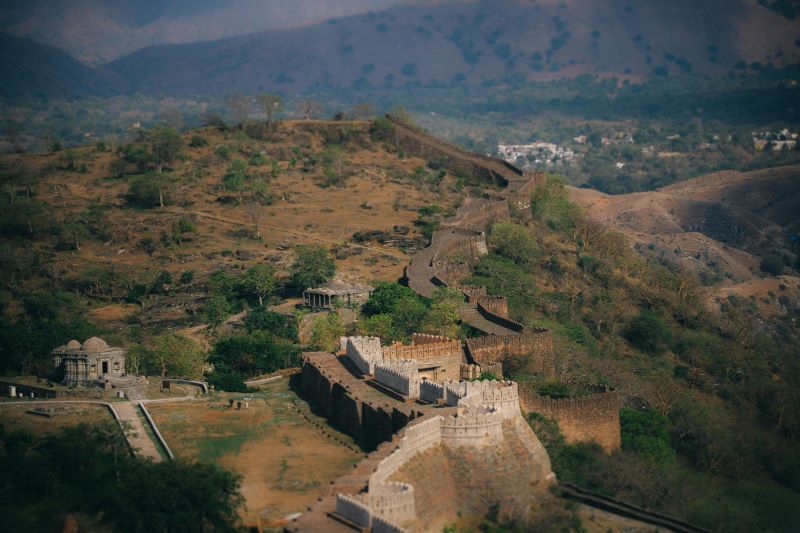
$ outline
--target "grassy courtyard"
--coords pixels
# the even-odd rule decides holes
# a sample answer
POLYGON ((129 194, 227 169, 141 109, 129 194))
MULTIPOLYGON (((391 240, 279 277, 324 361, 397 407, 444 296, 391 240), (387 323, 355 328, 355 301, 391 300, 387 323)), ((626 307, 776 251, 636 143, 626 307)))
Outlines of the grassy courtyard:
POLYGON ((148 408, 168 443, 177 457, 217 463, 242 475, 242 492, 247 504, 241 515, 246 525, 255 525, 260 514, 262 524, 278 526, 282 518, 293 513, 305 511, 329 485, 331 481, 344 473, 363 456, 350 438, 331 429, 324 419, 311 414, 309 407, 289 387, 288 380, 281 379, 252 394, 219 393, 208 396, 209 400, 168 404, 151 404, 148 408), (228 401, 243 401, 242 409, 230 408, 228 401), (324 431, 308 420, 321 425, 324 431))

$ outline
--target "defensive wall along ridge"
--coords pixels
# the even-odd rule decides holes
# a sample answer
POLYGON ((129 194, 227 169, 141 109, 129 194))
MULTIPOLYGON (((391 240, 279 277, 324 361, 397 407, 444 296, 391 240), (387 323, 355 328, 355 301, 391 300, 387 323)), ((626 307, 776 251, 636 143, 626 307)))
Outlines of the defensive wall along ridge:
POLYGON ((534 412, 556 421, 568 443, 596 441, 608 452, 621 448, 621 434, 619 416, 619 400, 618 393, 608 386, 592 386, 593 393, 589 395, 559 399, 540 395, 532 391, 524 389, 520 391, 520 406, 527 412, 534 412))

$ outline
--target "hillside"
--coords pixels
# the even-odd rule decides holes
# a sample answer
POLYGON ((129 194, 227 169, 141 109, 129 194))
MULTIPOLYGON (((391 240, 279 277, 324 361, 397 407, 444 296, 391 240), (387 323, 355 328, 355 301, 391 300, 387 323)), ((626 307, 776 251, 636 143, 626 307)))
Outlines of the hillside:
POLYGON ((785 290, 790 298, 798 298, 800 287, 796 273, 785 267, 783 278, 763 278, 762 261, 767 256, 782 257, 797 268, 797 248, 794 240, 800 221, 800 167, 781 167, 752 172, 722 172, 680 182, 649 192, 624 195, 607 195, 588 189, 571 189, 571 198, 585 208, 591 217, 623 233, 642 254, 680 265, 685 270, 698 273, 706 279, 722 283, 719 295, 725 297, 731 294, 757 297, 761 311, 766 314, 783 313, 783 308, 773 295, 785 290))
POLYGON ((23 39, 0 33, 0 95, 11 98, 40 97, 108 96, 126 91, 127 83, 112 72, 88 67, 76 60, 60 49, 39 43, 29 39, 23 39))
POLYGON ((108 68, 131 81, 133 91, 154 94, 226 94, 234 91, 251 92, 266 90, 288 92, 338 88, 349 89, 491 84, 507 79, 545 80, 587 74, 624 77, 635 80, 654 75, 695 73, 716 76, 727 74, 734 67, 762 66, 769 63, 778 68, 796 63, 800 57, 795 41, 800 35, 799 24, 747 0, 719 0, 663 2, 648 1, 631 4, 623 0, 577 2, 503 0, 488 2, 416 2, 365 15, 343 18, 304 28, 262 32, 219 41, 147 48, 109 64, 108 68))
MULTIPOLYGON (((135 142, 115 147, 104 143, 42 155, 19 154, 0 158, 5 192, 0 198, 0 372, 12 375, 47 371, 52 344, 101 333, 111 342, 128 348, 137 370, 157 376, 166 364, 171 375, 205 376, 220 388, 244 392, 242 379, 297 365, 301 349, 330 350, 343 333, 376 334, 395 341, 421 330, 465 339, 479 334, 459 321, 462 300, 454 301, 452 291, 431 291, 429 300, 396 283, 408 265, 430 256, 413 250, 448 217, 459 213, 467 224, 487 228, 486 246, 475 256, 456 246, 439 258, 460 273, 459 283, 484 286, 490 296, 504 297, 515 325, 549 328, 555 344, 554 379, 545 379, 526 357, 504 359, 503 375, 548 395, 562 396, 593 383, 613 386, 620 398, 621 451, 610 455, 591 444, 567 445, 551 422, 531 416, 531 425, 547 449, 559 479, 718 531, 791 530, 797 519, 800 423, 797 351, 800 292, 795 275, 749 278, 738 285, 705 283, 681 268, 673 268, 591 220, 595 215, 612 219, 614 198, 584 191, 590 200, 584 212, 568 201, 567 191, 557 177, 528 174, 510 187, 531 183, 530 209, 519 208, 526 196, 510 195, 511 205, 498 199, 497 177, 519 173, 484 156, 470 155, 387 119, 370 122, 302 121, 199 129, 179 134, 165 128, 144 132, 135 142), (299 339, 295 323, 314 317, 295 307, 306 283, 295 275, 332 261, 339 279, 380 284, 356 324, 345 326, 335 318, 317 315, 308 341, 299 339), (478 215, 480 203, 496 205, 478 215), (315 261, 299 269, 303 255, 315 261), (758 309, 766 301, 773 312, 758 309)), ((696 202, 724 204, 731 191, 750 190, 749 216, 726 209, 752 224, 758 237, 781 231, 779 221, 791 216, 794 168, 746 176, 713 176, 652 194, 671 199, 679 209, 619 197, 640 209, 632 215, 650 224, 645 230, 680 236, 679 225, 689 223, 696 202)), ((694 229, 720 239, 729 235, 714 225, 694 229)))
POLYGON ((63 49, 83 62, 95 65, 109 61, 147 46, 219 39, 275 28, 297 27, 331 18, 388 7, 395 0, 340 0, 329 2, 317 0, 298 2, 290 0, 166 0, 135 1, 131 0, 41 0, 25 1, 11 0, 3 2, 3 10, 0 14, 0 30, 16 36, 28 38, 63 49))

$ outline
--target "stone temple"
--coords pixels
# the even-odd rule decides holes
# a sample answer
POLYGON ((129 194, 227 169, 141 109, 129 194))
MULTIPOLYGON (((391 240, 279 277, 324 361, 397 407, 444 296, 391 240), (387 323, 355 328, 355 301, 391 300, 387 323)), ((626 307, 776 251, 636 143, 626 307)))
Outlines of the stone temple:
POLYGON ((304 306, 314 309, 334 309, 338 305, 344 306, 351 305, 362 305, 368 300, 371 293, 374 289, 370 286, 356 283, 348 283, 336 280, 333 280, 320 287, 306 289, 303 293, 304 306))
POLYGON ((53 362, 57 373, 63 375, 62 384, 70 386, 86 386, 98 381, 104 381, 123 376, 125 372, 125 360, 126 352, 123 348, 110 346, 103 340, 97 337, 92 337, 82 344, 76 340, 71 340, 65 345, 57 347, 52 352, 53 362))

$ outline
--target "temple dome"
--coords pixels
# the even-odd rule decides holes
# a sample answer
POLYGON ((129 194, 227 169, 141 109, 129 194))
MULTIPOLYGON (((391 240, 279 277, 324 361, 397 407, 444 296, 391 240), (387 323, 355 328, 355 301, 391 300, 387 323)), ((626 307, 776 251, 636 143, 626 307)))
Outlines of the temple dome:
POLYGON ((76 340, 73 339, 68 342, 64 347, 65 349, 70 350, 80 350, 82 347, 81 343, 76 340))
POLYGON ((103 340, 97 337, 93 337, 83 342, 83 347, 84 351, 89 352, 100 352, 108 349, 109 347, 107 343, 103 340))

